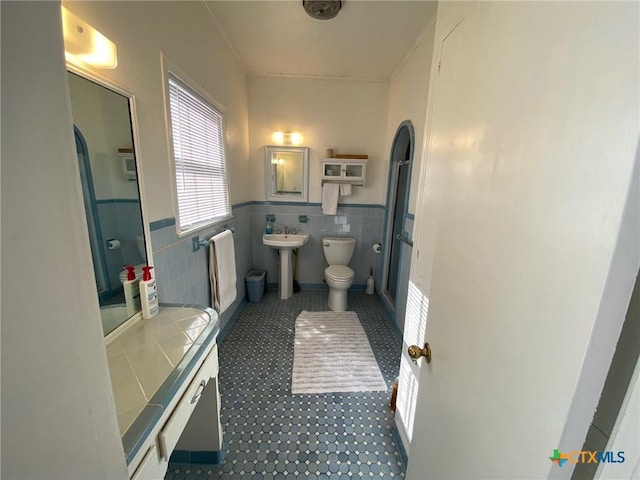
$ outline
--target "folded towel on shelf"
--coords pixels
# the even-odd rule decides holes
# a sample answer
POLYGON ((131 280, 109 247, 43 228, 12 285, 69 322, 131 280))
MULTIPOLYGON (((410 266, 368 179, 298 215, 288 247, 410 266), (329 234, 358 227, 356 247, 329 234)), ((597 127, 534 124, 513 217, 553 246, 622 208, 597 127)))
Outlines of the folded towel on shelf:
POLYGON ((340 196, 350 196, 352 193, 352 184, 340 184, 339 193, 340 196))
POLYGON ((339 189, 340 185, 336 183, 325 183, 323 186, 322 204, 322 208, 323 214, 330 215, 336 215, 337 211, 338 198, 339 194, 339 189))

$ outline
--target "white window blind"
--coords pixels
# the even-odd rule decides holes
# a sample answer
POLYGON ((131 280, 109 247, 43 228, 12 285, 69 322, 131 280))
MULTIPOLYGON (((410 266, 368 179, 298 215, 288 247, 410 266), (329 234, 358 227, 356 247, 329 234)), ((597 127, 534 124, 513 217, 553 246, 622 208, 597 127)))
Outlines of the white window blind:
POLYGON ((224 141, 223 114, 216 108, 169 73, 168 79, 170 112, 178 212, 177 224, 179 232, 184 232, 220 221, 230 217, 230 211, 224 141))

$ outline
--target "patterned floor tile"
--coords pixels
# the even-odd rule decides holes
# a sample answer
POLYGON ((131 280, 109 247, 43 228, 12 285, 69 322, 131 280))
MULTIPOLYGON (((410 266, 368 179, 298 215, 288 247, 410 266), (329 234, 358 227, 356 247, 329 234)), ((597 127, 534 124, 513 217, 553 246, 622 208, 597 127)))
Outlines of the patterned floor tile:
POLYGON ((349 292, 349 309, 357 312, 388 387, 388 392, 333 393, 309 395, 291 395, 291 382, 295 319, 302 310, 327 311, 326 291, 302 291, 285 301, 278 298, 277 292, 268 291, 260 303, 248 303, 219 346, 220 368, 219 381, 222 400, 221 411, 226 457, 221 465, 170 465, 165 480, 216 479, 289 479, 404 478, 404 469, 393 432, 394 424, 388 405, 392 385, 398 373, 401 340, 385 316, 382 305, 377 297, 358 292, 349 292))

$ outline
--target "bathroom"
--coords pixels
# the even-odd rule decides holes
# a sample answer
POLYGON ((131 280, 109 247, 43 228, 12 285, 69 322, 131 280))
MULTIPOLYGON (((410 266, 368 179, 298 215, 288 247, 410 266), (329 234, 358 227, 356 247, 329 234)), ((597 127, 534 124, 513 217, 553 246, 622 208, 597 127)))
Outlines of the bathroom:
MULTIPOLYGON (((142 206, 147 227, 147 248, 154 264, 160 301, 170 303, 209 304, 207 249, 193 250, 192 237, 209 238, 214 228, 205 228, 191 235, 177 236, 171 188, 172 179, 166 142, 158 142, 156 138, 166 138, 160 77, 162 56, 212 94, 225 108, 229 190, 233 218, 224 223, 235 229, 237 299, 222 316, 223 328, 241 306, 245 296, 244 275, 252 268, 266 269, 268 288, 278 288, 278 256, 276 251, 261 243, 267 215, 275 216, 274 226, 295 228, 311 235, 309 243, 300 251, 297 282, 304 289, 324 289, 324 258, 321 242, 323 236, 347 235, 356 239, 356 248, 350 264, 355 273, 352 289, 363 290, 368 276, 373 272, 377 293, 383 280, 385 255, 372 250, 375 243, 385 244, 390 149, 396 130, 403 121, 409 120, 417 144, 421 141, 427 99, 419 98, 409 105, 407 101, 422 82, 410 69, 423 64, 422 81, 427 82, 431 45, 427 34, 404 67, 397 71, 395 83, 384 79, 291 78, 245 74, 218 31, 210 28, 207 15, 191 23, 190 35, 206 35, 207 45, 220 45, 218 56, 209 63, 201 61, 209 51, 184 42, 175 28, 163 33, 163 42, 154 43, 155 27, 173 16, 197 17, 202 5, 188 4, 180 6, 161 3, 150 9, 143 5, 97 4, 90 2, 74 2, 67 6, 73 13, 93 23, 97 29, 109 32, 118 49, 118 68, 99 71, 99 76, 135 94, 136 104, 145 106, 137 115, 137 148, 140 158, 142 206), (267 202, 265 189, 264 146, 273 143, 272 133, 287 130, 301 133, 304 146, 309 147, 308 202, 267 202), (365 186, 353 186, 351 196, 340 197, 337 215, 322 215, 322 189, 320 160, 329 148, 336 153, 368 155, 365 186), (126 29, 126 24, 139 16, 145 19, 126 29), (148 42, 135 42, 136 36, 145 37, 148 42), (144 9, 144 14, 137 15, 135 9, 144 9), (415 84, 406 86, 404 77, 415 84)), ((411 196, 403 218, 405 235, 411 234, 416 188, 410 188, 411 196)), ((400 288, 406 289, 410 256, 405 252, 401 272, 407 274, 400 288)), ((403 306, 400 294, 397 330, 402 331, 403 306)), ((433 9, 424 9, 424 27, 430 20, 433 9)), ((116 171, 112 183, 123 182, 116 171)), ((415 158, 414 172, 419 171, 419 158, 415 158)), ((393 315, 393 303, 387 302, 389 314, 393 315)), ((135 257, 128 263, 138 263, 140 258, 135 257)))
MULTIPOLYGON (((277 280, 277 255, 259 243, 268 213, 276 216, 275 223, 310 232, 314 240, 301 249, 299 283, 306 288, 322 288, 323 259, 318 237, 325 234, 354 236, 359 242, 351 264, 356 272, 354 288, 362 289, 372 267, 378 295, 384 280, 383 256, 371 250, 374 243, 388 244, 387 201, 390 150, 398 126, 410 119, 416 143, 407 213, 400 228, 410 239, 422 184, 424 135, 436 21, 424 15, 424 33, 392 76, 386 79, 285 78, 247 74, 200 2, 63 2, 67 7, 111 38, 118 46, 118 68, 102 72, 101 77, 135 95, 137 133, 135 142, 140 161, 142 204, 147 255, 156 267, 160 299, 164 302, 207 304, 209 296, 205 248, 194 252, 192 236, 177 237, 165 119, 161 52, 224 105, 232 219, 225 223, 234 228, 238 298, 221 317, 221 329, 230 328, 244 299, 244 274, 253 267, 267 268, 271 288, 277 280), (310 149, 309 204, 275 205, 264 201, 264 145, 270 144, 273 131, 299 131, 310 149), (342 200, 336 217, 321 215, 320 159, 330 147, 337 153, 368 154, 367 182, 342 200)), ((2 2, 2 42, 3 80, 3 242, 11 248, 11 255, 3 254, 3 365, 8 358, 12 368, 3 368, 3 436, 3 473, 21 472, 16 477, 68 478, 69 470, 78 478, 123 478, 122 447, 115 416, 95 285, 75 157, 67 75, 57 3, 2 2), (25 315, 26 304, 37 308, 25 315)), ((515 286, 544 298, 563 292, 553 305, 567 314, 558 319, 539 302, 531 306, 518 295, 505 296, 505 309, 477 309, 469 326, 486 341, 467 345, 469 352, 509 359, 504 368, 530 367, 523 357, 540 344, 549 345, 539 364, 553 367, 559 390, 545 403, 538 400, 550 380, 541 373, 527 379, 527 385, 509 384, 500 395, 482 388, 474 398, 495 405, 526 389, 536 389, 530 417, 513 415, 505 421, 521 420, 520 429, 547 449, 565 434, 580 437, 600 393, 593 387, 574 404, 574 387, 578 381, 596 385, 607 374, 587 363, 598 346, 609 356, 617 338, 614 328, 602 325, 600 306, 623 305, 607 293, 612 281, 624 295, 632 282, 625 275, 638 266, 634 248, 617 249, 617 236, 628 228, 624 199, 635 173, 629 155, 638 139, 635 122, 631 127, 618 129, 620 149, 610 154, 621 162, 604 165, 580 150, 580 170, 574 167, 579 147, 555 144, 544 151, 566 168, 551 168, 541 158, 515 167, 532 170, 543 189, 512 193, 519 184, 517 168, 506 172, 498 168, 489 185, 490 171, 459 170, 473 182, 480 180, 482 199, 498 199, 489 207, 542 206, 536 230, 526 237, 499 219, 500 209, 491 210, 498 234, 490 236, 485 229, 475 230, 488 248, 499 245, 506 261, 490 263, 496 277, 481 283, 492 295, 515 286), (588 245, 573 240, 558 215, 566 210, 594 241, 588 245), (530 264, 532 276, 509 276, 523 252, 539 254, 530 264), (570 344, 548 336, 554 321, 577 335, 570 344), (576 195, 585 189, 574 180, 590 174, 609 180, 605 183, 589 177, 590 197, 576 195), (545 340, 533 346, 512 342, 533 332, 545 340), (548 420, 540 409, 571 414, 566 418, 548 420), (603 205, 623 219, 612 222, 598 207, 603 205), (507 325, 516 335, 490 335, 507 325), (574 198, 592 203, 585 214, 574 198), (587 254, 596 265, 582 269, 587 254), (528 429, 536 421, 545 427, 528 429)), ((454 440, 469 447, 469 468, 490 463, 489 442, 458 432, 454 440)), ((616 32, 629 33, 628 11, 594 11, 594 18, 612 19, 616 32)), ((489 415, 501 444, 521 446, 528 439, 508 437, 513 428, 500 424, 500 416, 489 415)), ((585 96, 572 104, 572 121, 590 131, 601 125, 578 109, 585 96)), ((576 95, 608 90, 613 94, 638 82, 625 81, 570 91, 576 95)), ((546 123, 531 114, 533 125, 514 123, 514 133, 522 138, 546 123)), ((463 357, 469 377, 477 379, 482 357, 463 357)), ((482 432, 495 431, 481 418, 461 409, 457 418, 482 423, 482 432)), ((461 281, 483 273, 477 269, 454 272, 461 281)), ((509 219, 525 229, 528 217, 513 215, 509 219)), ((613 70, 597 68, 582 77, 589 79, 613 70)), ((637 53, 630 47, 613 51, 620 56, 637 53)), ((407 266, 410 249, 402 247, 401 260, 407 266)), ((491 261, 491 255, 479 250, 476 260, 491 261)), ((580 32, 572 31, 568 39, 585 41, 580 32)), ((402 332, 401 314, 394 315, 395 327, 402 332)), ((213 228, 196 232, 201 239, 211 235, 213 228)), ((553 119, 565 120, 562 113, 550 109, 553 119)), ((515 7, 483 7, 480 1, 477 11, 515 7)), ((472 63, 473 55, 465 50, 462 58, 472 63)), ((468 305, 478 305, 479 300, 470 296, 468 305)), ((461 136, 457 147, 469 146, 461 136)), ((554 13, 567 15, 562 5, 554 13)))
MULTIPOLYGON (((153 4, 109 2, 70 2, 64 6, 102 32, 106 32, 118 48, 118 68, 98 72, 98 79, 136 96, 133 140, 138 157, 140 195, 147 256, 154 264, 160 302, 209 305, 210 297, 206 248, 193 249, 193 236, 206 240, 219 226, 207 228, 182 237, 177 237, 172 192, 172 180, 164 116, 162 56, 169 60, 198 84, 206 88, 225 109, 226 141, 230 200, 233 218, 225 222, 235 233, 237 300, 221 315, 220 326, 222 332, 232 324, 245 299, 244 275, 254 267, 267 269, 269 287, 276 288, 279 258, 274 250, 261 244, 267 214, 275 215, 275 227, 287 226, 310 233, 311 241, 301 249, 298 280, 303 289, 324 289, 323 272, 326 265, 320 240, 324 235, 347 235, 356 238, 357 246, 350 264, 355 272, 354 289, 362 291, 372 269, 377 289, 381 286, 383 255, 373 251, 373 243, 384 243, 390 147, 398 126, 410 118, 416 135, 416 143, 421 142, 427 96, 419 95, 416 101, 409 101, 428 81, 432 36, 426 35, 391 83, 388 79, 280 78, 247 75, 206 13, 203 4, 194 2, 179 3, 159 2, 153 4), (264 146, 273 143, 272 132, 288 130, 300 132, 309 151, 308 203, 277 204, 265 202, 264 146), (354 186, 350 196, 341 198, 337 215, 322 215, 321 208, 322 189, 320 160, 329 148, 339 153, 368 155, 365 186, 354 186)), ((86 265, 87 251, 80 250, 70 269, 81 269, 86 265)), ((427 9, 419 28, 429 27, 435 8, 427 9)), ((79 295, 90 304, 95 291, 85 289, 79 295)), ((90 326, 78 325, 84 337, 95 335, 90 326)), ((413 217, 409 212, 405 220, 409 229, 413 217)), ((68 385, 67 390, 72 394, 79 386, 68 385)), ((67 181, 58 184, 74 185, 75 179, 67 181)), ((40 21, 54 28, 49 20, 40 21)), ((132 147, 121 140, 121 147, 132 147)), ((121 160, 113 154, 114 164, 121 160)), ((115 237, 123 246, 125 239, 115 237)))

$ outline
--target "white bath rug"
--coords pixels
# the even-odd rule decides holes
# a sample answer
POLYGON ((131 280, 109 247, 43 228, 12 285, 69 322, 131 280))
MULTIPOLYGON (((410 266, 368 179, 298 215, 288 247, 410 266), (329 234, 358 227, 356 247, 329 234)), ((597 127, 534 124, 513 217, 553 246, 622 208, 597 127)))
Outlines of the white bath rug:
POLYGON ((293 368, 292 375, 292 394, 328 393, 335 392, 387 391, 387 387, 379 368, 364 330, 356 313, 351 311, 345 312, 316 312, 304 311, 296 318, 293 368))

